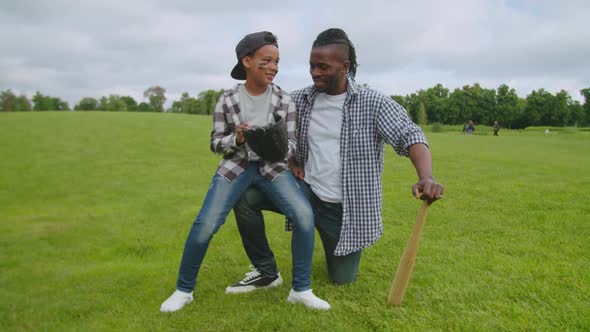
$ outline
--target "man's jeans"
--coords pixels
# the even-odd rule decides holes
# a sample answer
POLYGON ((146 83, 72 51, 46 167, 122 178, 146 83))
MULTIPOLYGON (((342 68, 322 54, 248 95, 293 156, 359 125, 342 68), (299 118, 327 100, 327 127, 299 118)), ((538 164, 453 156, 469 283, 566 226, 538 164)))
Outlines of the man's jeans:
POLYGON ((311 206, 292 173, 288 170, 277 176, 272 182, 259 173, 259 163, 251 162, 245 171, 231 182, 217 174, 213 178, 204 202, 198 215, 192 226, 185 244, 177 282, 177 289, 188 293, 194 289, 198 273, 212 237, 224 222, 227 216, 245 190, 252 185, 260 190, 286 215, 293 221, 294 229, 292 237, 293 289, 297 291, 304 291, 310 289, 310 279, 314 242, 314 218, 311 206))
MULTIPOLYGON (((354 252, 344 256, 335 256, 333 253, 339 241, 342 224, 342 204, 322 201, 313 192, 308 184, 303 181, 298 181, 302 190, 308 198, 313 208, 315 216, 315 224, 323 244, 329 276, 332 282, 339 284, 351 283, 355 281, 360 261, 361 251, 354 252)), ((274 255, 268 244, 265 232, 264 221, 261 210, 268 210, 280 213, 273 203, 265 197, 264 193, 252 187, 246 191, 240 200, 234 207, 235 216, 246 253, 254 266, 260 271, 268 275, 275 275, 278 271, 274 255)))

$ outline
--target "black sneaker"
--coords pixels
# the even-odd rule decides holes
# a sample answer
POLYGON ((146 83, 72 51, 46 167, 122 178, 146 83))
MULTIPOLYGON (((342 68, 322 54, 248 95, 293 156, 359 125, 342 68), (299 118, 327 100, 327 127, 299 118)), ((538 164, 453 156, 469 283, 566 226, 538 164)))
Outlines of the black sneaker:
POLYGON ((225 293, 227 294, 244 293, 253 291, 259 289, 274 287, 281 285, 283 281, 279 273, 274 276, 269 276, 261 274, 258 270, 251 267, 252 271, 245 274, 246 276, 244 279, 231 286, 227 287, 225 293))

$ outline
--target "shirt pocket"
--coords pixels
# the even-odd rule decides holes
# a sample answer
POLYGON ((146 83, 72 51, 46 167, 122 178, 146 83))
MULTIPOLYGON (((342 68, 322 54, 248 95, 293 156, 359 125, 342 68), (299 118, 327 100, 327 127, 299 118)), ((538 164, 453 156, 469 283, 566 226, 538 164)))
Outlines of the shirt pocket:
POLYGON ((351 129, 350 137, 349 158, 353 160, 360 161, 371 161, 376 158, 375 149, 375 128, 368 126, 364 126, 351 129))

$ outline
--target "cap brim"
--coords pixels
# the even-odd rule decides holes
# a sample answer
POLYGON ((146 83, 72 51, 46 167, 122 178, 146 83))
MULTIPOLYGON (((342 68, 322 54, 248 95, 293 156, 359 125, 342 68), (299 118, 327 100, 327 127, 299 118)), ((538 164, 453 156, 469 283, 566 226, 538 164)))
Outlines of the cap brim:
POLYGON ((240 62, 242 61, 238 61, 238 63, 236 64, 231 72, 231 77, 238 80, 245 80, 246 78, 245 68, 244 68, 242 63, 240 62))

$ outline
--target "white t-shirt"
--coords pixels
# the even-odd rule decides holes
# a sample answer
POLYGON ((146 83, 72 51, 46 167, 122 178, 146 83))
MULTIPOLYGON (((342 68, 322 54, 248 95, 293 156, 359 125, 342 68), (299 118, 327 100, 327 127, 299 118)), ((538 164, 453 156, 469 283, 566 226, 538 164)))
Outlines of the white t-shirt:
POLYGON ((346 98, 346 93, 338 95, 330 95, 323 93, 319 93, 316 97, 311 113, 311 117, 308 132, 309 152, 308 159, 305 165, 305 176, 304 180, 309 184, 313 191, 321 200, 334 203, 340 203, 342 200, 342 181, 340 165, 340 138, 342 119, 343 106, 346 98))
POLYGON ((247 90, 244 85, 239 85, 238 89, 239 97, 239 105, 243 121, 247 123, 251 127, 261 127, 270 123, 272 110, 271 105, 271 93, 272 89, 270 84, 267 89, 263 94, 256 96, 252 96, 247 90))

